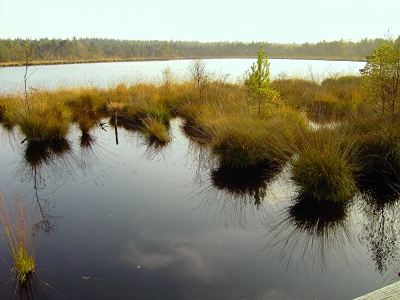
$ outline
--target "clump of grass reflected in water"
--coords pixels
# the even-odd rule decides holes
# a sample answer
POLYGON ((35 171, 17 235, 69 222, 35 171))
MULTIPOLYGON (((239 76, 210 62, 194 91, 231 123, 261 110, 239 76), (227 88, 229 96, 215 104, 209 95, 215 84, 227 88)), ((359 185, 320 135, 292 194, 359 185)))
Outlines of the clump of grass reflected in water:
POLYGON ((227 227, 232 226, 247 230, 254 226, 260 220, 262 215, 268 214, 268 201, 271 195, 270 186, 278 175, 282 169, 277 166, 259 166, 242 169, 238 169, 223 165, 218 165, 216 158, 214 161, 207 159, 211 154, 209 149, 199 148, 202 149, 197 156, 200 162, 197 172, 192 184, 194 188, 194 194, 193 198, 199 203, 197 209, 201 209, 213 214, 215 220, 222 221, 227 227))
POLYGON ((145 151, 142 156, 143 157, 150 161, 151 161, 157 157, 164 156, 168 148, 169 144, 165 142, 161 142, 157 139, 150 137, 146 136, 145 135, 143 144, 147 147, 145 151))
POLYGON ((71 147, 69 141, 65 139, 61 139, 63 140, 48 142, 28 142, 24 152, 24 158, 27 163, 31 166, 38 166, 42 164, 46 164, 50 163, 56 157, 67 153, 71 151, 71 147))
POLYGON ((309 198, 301 194, 295 198, 293 203, 281 210, 281 212, 271 219, 266 219, 265 224, 268 229, 261 237, 269 240, 262 250, 271 250, 274 256, 287 268, 293 264, 300 265, 306 268, 318 269, 323 272, 328 270, 329 260, 339 256, 346 261, 348 254, 346 249, 357 247, 356 239, 353 233, 355 232, 351 221, 348 217, 349 204, 341 202, 327 202, 309 198), (295 261, 294 258, 299 258, 299 261, 295 261))
POLYGON ((13 294, 11 299, 20 300, 43 300, 48 299, 44 291, 40 281, 34 272, 32 272, 27 275, 26 281, 22 283, 18 283, 18 281, 15 281, 13 289, 13 294))
POLYGON ((50 179, 56 181, 59 179, 64 180, 68 177, 72 177, 76 172, 78 161, 77 156, 73 153, 70 142, 66 138, 58 141, 44 142, 28 142, 22 150, 22 159, 16 171, 16 175, 21 176, 27 181, 33 183, 34 189, 40 189, 41 185, 45 183, 46 179, 50 179))
POLYGON ((50 204, 51 195, 47 197, 42 197, 41 195, 46 186, 46 182, 50 179, 57 181, 58 179, 65 180, 66 177, 75 175, 75 165, 78 161, 76 155, 72 152, 71 143, 67 140, 59 140, 61 141, 41 142, 29 142, 24 146, 22 159, 16 171, 16 176, 21 176, 27 184, 31 183, 37 207, 39 218, 33 225, 36 232, 42 231, 46 235, 54 234, 58 228, 58 222, 62 217, 50 215, 49 212, 54 208, 54 204, 50 204))
POLYGON ((272 165, 268 167, 260 165, 251 168, 241 169, 237 169, 224 165, 212 170, 210 175, 213 186, 219 190, 223 190, 235 197, 247 196, 254 197, 254 205, 259 208, 266 195, 268 183, 280 172, 281 168, 277 165, 272 165))
POLYGON ((82 131, 80 136, 78 139, 79 144, 78 157, 76 162, 80 170, 85 174, 91 174, 97 177, 100 175, 99 172, 93 173, 93 167, 96 167, 96 169, 104 169, 104 162, 108 160, 105 154, 108 151, 103 146, 99 144, 98 139, 94 133, 82 131))

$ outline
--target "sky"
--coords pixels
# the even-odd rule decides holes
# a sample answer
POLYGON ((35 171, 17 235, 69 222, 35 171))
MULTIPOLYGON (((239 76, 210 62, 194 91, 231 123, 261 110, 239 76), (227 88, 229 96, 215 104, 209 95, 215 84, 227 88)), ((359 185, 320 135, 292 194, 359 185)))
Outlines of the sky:
POLYGON ((0 0, 0 39, 27 38, 57 38, 66 39, 91 37, 127 40, 163 40, 212 42, 225 41, 287 43, 298 43, 341 40, 356 42, 364 38, 383 38, 388 33, 394 37, 400 36, 400 0, 336 0, 332 1, 316 0, 203 0, 110 0, 106 1, 98 0, 0 0))

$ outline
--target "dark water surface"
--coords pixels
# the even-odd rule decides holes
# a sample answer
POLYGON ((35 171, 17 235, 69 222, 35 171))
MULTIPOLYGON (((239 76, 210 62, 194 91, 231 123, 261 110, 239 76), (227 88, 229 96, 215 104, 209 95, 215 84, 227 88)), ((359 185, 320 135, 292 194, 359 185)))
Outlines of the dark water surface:
MULTIPOLYGON (((0 191, 9 191, 16 188, 27 193, 27 202, 38 200, 43 206, 47 197, 52 196, 43 210, 45 221, 42 225, 38 243, 36 276, 48 299, 351 299, 398 280, 398 218, 399 205, 395 196, 389 204, 375 201, 373 197, 359 196, 348 206, 309 206, 306 202, 296 198, 296 188, 289 180, 289 166, 274 174, 262 173, 261 176, 246 175, 239 184, 232 183, 241 175, 218 169, 208 151, 189 141, 182 133, 179 120, 173 120, 172 125, 173 141, 164 148, 150 143, 139 133, 119 128, 119 145, 115 144, 114 128, 108 127, 106 132, 99 127, 83 138, 80 132, 72 129, 67 143, 61 146, 52 146, 39 156, 32 147, 19 143, 24 139, 16 132, 12 135, 2 128, 0 132, 0 191)), ((0 299, 9 299, 13 289, 12 275, 6 263, 12 265, 4 238, 0 238, 1 255, 5 262, 0 261, 0 299)))

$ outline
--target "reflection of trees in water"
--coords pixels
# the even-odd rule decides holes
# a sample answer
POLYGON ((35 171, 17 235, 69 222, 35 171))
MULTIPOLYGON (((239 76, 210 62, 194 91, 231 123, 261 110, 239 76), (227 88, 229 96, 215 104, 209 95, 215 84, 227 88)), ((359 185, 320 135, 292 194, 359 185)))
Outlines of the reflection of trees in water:
POLYGON ((327 271, 330 258, 338 255, 346 260, 349 245, 354 246, 355 239, 352 234, 354 230, 352 225, 347 216, 349 208, 347 204, 324 202, 298 196, 292 204, 284 208, 274 217, 266 222, 269 228, 267 233, 262 236, 268 240, 263 249, 272 249, 274 257, 278 258, 287 268, 294 263, 298 266, 301 264, 305 267, 317 268, 323 271, 327 271))
MULTIPOLYGON (((53 234, 57 229, 57 224, 60 218, 49 214, 54 208, 55 203, 50 201, 51 195, 45 198, 41 195, 48 186, 54 185, 59 187, 68 179, 75 179, 79 172, 85 175, 91 172, 94 178, 104 175, 98 169, 103 167, 105 161, 107 161, 100 150, 104 150, 98 143, 96 138, 87 130, 80 130, 78 154, 74 151, 70 142, 66 139, 56 141, 42 142, 28 142, 23 145, 21 159, 16 171, 16 177, 21 177, 24 182, 32 183, 33 190, 42 216, 42 220, 34 225, 47 234, 53 234), (93 167, 96 167, 96 176, 93 171, 93 167)), ((79 132, 75 130, 74 134, 79 132)), ((96 128, 100 131, 102 129, 96 128)))
POLYGON ((58 221, 63 218, 60 216, 54 216, 49 213, 55 208, 55 204, 50 202, 51 195, 45 199, 40 197, 37 188, 35 192, 36 199, 40 212, 41 217, 38 222, 33 225, 34 229, 34 232, 42 231, 44 234, 49 235, 56 233, 58 229, 58 221))
POLYGON ((23 154, 23 159, 17 171, 17 175, 22 176, 26 182, 32 182, 34 193, 42 218, 34 226, 38 229, 42 230, 45 234, 51 235, 57 231, 59 221, 62 217, 50 215, 50 212, 54 209, 55 203, 50 202, 51 195, 44 198, 40 195, 47 185, 46 180, 51 179, 55 182, 58 180, 64 180, 66 176, 72 176, 75 172, 74 167, 77 157, 73 154, 70 143, 66 140, 62 140, 43 143, 29 142, 25 147, 23 154))
MULTIPOLYGON (((366 242, 369 251, 372 259, 375 262, 376 270, 382 274, 387 272, 388 268, 394 265, 398 266, 400 246, 399 245, 400 211, 399 194, 398 190, 393 182, 381 177, 382 178, 374 178, 374 184, 361 186, 362 193, 358 201, 359 210, 364 213, 363 233, 361 239, 366 242)), ((397 272, 400 270, 394 270, 397 272)))

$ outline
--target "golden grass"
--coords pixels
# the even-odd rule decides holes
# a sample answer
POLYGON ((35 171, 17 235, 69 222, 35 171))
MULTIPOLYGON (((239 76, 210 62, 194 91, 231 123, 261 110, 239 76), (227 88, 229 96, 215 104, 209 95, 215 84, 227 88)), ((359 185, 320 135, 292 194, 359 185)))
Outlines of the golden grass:
POLYGON ((34 272, 35 266, 35 255, 37 236, 32 230, 32 219, 34 216, 34 208, 25 206, 24 197, 14 193, 14 194, 11 200, 13 216, 10 215, 2 193, 0 191, 0 218, 4 228, 9 245, 14 266, 13 270, 16 272, 17 278, 20 283, 23 283, 27 280, 30 273, 34 272))
POLYGON ((11 127, 16 126, 15 113, 16 109, 21 106, 23 100, 15 95, 11 95, 4 97, 0 97, 0 122, 1 122, 5 123, 11 127))
POLYGON ((364 115, 361 117, 349 119, 347 123, 348 128, 353 132, 360 146, 360 159, 363 173, 369 175, 373 173, 380 173, 386 176, 391 175, 400 176, 400 121, 396 118, 387 118, 374 115, 364 115))
POLYGON ((358 149, 359 145, 356 140, 343 129, 322 128, 317 130, 301 131, 298 135, 298 141, 296 147, 297 154, 291 160, 293 165, 292 176, 293 181, 299 185, 302 194, 308 197, 321 201, 344 202, 350 199, 357 190, 356 185, 355 174, 360 168, 357 162, 358 149))
POLYGON ((55 140, 60 140, 65 138, 69 130, 69 126, 72 121, 72 114, 68 107, 64 103, 56 101, 57 99, 39 97, 31 99, 31 106, 29 111, 25 109, 21 108, 14 112, 15 114, 15 120, 21 132, 29 141, 36 142, 41 142, 55 140))
POLYGON ((281 97, 285 104, 297 110, 301 110, 307 113, 308 117, 315 121, 322 122, 348 118, 350 116, 356 116, 360 110, 365 109, 365 103, 363 103, 363 96, 360 76, 335 74, 330 77, 325 79, 320 83, 313 82, 302 78, 289 78, 277 79, 272 82, 271 86, 280 92, 281 97))
POLYGON ((153 116, 149 116, 142 119, 143 126, 146 128, 146 133, 152 138, 156 138, 159 142, 166 143, 170 141, 171 139, 166 126, 163 122, 163 121, 153 116))

